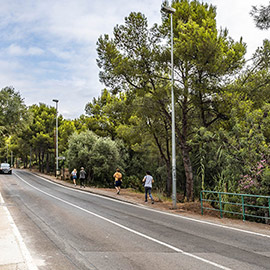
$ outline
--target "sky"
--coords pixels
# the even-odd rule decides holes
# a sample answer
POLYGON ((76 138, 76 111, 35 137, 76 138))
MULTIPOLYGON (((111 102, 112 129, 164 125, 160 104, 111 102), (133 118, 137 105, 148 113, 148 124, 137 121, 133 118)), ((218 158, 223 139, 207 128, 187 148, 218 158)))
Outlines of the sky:
MULTIPOLYGON (((124 18, 132 12, 141 12, 147 17, 149 28, 155 23, 161 24, 160 8, 163 0, 37 0, 1 0, 0 18, 0 89, 10 85, 19 92, 27 106, 34 104, 44 103, 50 106, 56 106, 52 99, 59 99, 58 110, 67 119, 74 119, 85 113, 85 105, 100 95, 105 86, 99 82, 99 69, 96 63, 97 56, 96 45, 99 36, 112 33, 114 26, 124 23, 124 18)), ((243 41, 247 44, 247 59, 254 53, 257 47, 262 45, 262 41, 269 36, 269 31, 263 31, 256 28, 252 18, 249 13, 253 5, 267 5, 270 0, 204 0, 204 3, 213 4, 217 9, 217 21, 218 29, 227 28, 231 37, 236 41, 243 37, 243 41)))

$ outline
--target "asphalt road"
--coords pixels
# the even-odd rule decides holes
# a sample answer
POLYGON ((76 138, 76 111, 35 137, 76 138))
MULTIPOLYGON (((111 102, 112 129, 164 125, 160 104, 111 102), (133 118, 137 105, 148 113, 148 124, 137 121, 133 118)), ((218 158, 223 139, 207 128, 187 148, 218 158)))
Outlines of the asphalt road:
POLYGON ((57 270, 94 269, 109 270, 120 269, 126 270, 137 269, 164 269, 168 270, 191 269, 243 269, 247 270, 270 269, 270 237, 214 225, 204 222, 166 213, 100 196, 61 186, 24 171, 15 170, 13 176, 0 175, 0 191, 17 226, 39 270, 52 269, 57 270))

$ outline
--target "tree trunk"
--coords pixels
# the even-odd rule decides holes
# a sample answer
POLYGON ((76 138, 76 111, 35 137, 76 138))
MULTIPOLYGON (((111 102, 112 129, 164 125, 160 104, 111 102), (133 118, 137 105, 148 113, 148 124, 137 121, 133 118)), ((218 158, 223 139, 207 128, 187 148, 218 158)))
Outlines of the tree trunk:
POLYGON ((180 133, 180 129, 176 126, 176 130, 178 138, 178 140, 181 150, 184 167, 185 171, 186 181, 186 195, 187 201, 194 201, 193 180, 192 164, 190 158, 190 147, 187 145, 188 133, 188 88, 187 86, 186 89, 184 97, 182 104, 182 129, 180 133))
POLYGON ((47 151, 46 156, 46 170, 48 174, 50 172, 49 163, 49 154, 47 151))
POLYGON ((41 171, 41 150, 39 150, 38 157, 39 171, 40 173, 41 171))
POLYGON ((44 173, 44 156, 45 154, 43 149, 42 148, 41 159, 41 172, 44 173))
POLYGON ((193 177, 192 166, 189 153, 189 147, 185 144, 187 143, 183 143, 181 149, 183 160, 185 172, 186 180, 186 195, 187 201, 192 201, 194 200, 193 183, 193 177))
POLYGON ((38 161, 38 152, 36 148, 35 153, 35 164, 37 167, 38 161))
MULTIPOLYGON (((172 174, 171 163, 169 147, 169 138, 167 135, 166 140, 166 148, 164 152, 160 141, 158 136, 154 132, 153 134, 155 141, 160 153, 161 159, 165 162, 166 166, 167 173, 166 190, 167 195, 170 196, 172 192, 172 174)), ((165 128, 167 129, 166 126, 165 128)))
POLYGON ((167 174, 166 190, 167 195, 170 196, 172 192, 172 174, 171 165, 170 161, 168 161, 166 162, 167 174))

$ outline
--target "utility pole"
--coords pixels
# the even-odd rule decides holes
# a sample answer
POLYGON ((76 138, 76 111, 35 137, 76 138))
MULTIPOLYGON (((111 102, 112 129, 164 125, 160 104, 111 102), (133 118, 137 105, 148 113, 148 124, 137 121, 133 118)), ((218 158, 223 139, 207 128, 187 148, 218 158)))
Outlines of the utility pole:
POLYGON ((58 104, 59 100, 55 99, 51 100, 56 103, 56 133, 55 137, 56 143, 56 153, 55 157, 56 161, 56 175, 57 177, 59 172, 58 159, 58 104))
POLYGON ((161 11, 166 12, 164 13, 170 14, 171 28, 171 96, 172 116, 172 191, 173 209, 177 208, 176 201, 176 160, 175 139, 175 115, 174 86, 174 74, 173 53, 173 14, 176 10, 174 8, 166 6, 162 6, 161 11))

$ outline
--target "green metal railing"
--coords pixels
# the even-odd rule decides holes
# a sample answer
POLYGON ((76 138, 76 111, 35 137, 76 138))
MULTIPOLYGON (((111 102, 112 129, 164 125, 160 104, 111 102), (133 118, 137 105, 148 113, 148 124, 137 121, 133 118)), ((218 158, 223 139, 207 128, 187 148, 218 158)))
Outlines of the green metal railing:
POLYGON ((270 196, 266 196, 245 194, 218 192, 204 190, 200 192, 201 209, 201 213, 203 216, 203 211, 204 209, 216 211, 220 211, 220 217, 223 218, 223 214, 228 213, 236 215, 242 215, 243 220, 246 220, 246 217, 250 217, 268 220, 270 220, 270 196), (205 207, 203 204, 205 202, 209 202, 215 206, 216 208, 205 207), (260 211, 265 215, 257 215, 257 214, 261 208, 264 211, 260 211), (256 212, 256 214, 250 213, 251 211, 256 212), (232 205, 229 207, 224 207, 227 205, 232 205), (258 204, 260 200, 262 205, 258 204))

